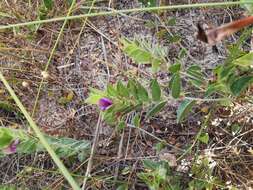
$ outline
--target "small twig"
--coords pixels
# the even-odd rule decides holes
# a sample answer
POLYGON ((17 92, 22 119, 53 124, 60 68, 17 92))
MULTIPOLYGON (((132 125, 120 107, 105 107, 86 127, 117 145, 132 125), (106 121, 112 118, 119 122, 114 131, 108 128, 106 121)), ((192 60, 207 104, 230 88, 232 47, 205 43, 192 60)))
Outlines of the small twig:
MULTIPOLYGON (((121 135, 121 137, 118 151, 117 158, 119 161, 122 156, 122 151, 124 139, 124 130, 121 135)), ((115 167, 114 182, 116 182, 118 177, 119 172, 120 160, 117 164, 116 169, 115 167)))
POLYGON ((205 128, 206 128, 211 116, 212 111, 210 111, 207 116, 204 123, 202 125, 194 140, 194 141, 188 149, 178 158, 177 157, 177 161, 181 160, 182 158, 190 152, 191 152, 192 149, 198 141, 199 138, 205 128))
POLYGON ((106 35, 93 24, 89 21, 87 21, 87 25, 91 28, 96 32, 101 35, 101 36, 107 40, 112 44, 117 47, 118 47, 118 44, 111 39, 111 38, 106 35))
MULTIPOLYGON (((49 189, 56 190, 60 188, 59 186, 64 182, 64 178, 63 177, 59 177, 61 178, 56 179, 53 183, 49 185, 46 189, 49 189)), ((73 170, 73 173, 77 172, 88 160, 87 158, 86 160, 73 170)))
MULTIPOLYGON (((88 19, 86 16, 83 20, 83 23, 78 35, 76 40, 72 48, 68 53, 66 57, 67 59, 68 57, 68 62, 67 60, 66 65, 70 64, 70 60, 71 60, 70 58, 71 52, 74 52, 75 48, 79 45, 81 36, 83 33, 85 28, 88 21, 88 19)), ((93 0, 91 6, 89 7, 88 14, 90 14, 94 6, 96 0, 93 0)))
POLYGON ((215 102, 219 101, 217 102, 231 100, 231 98, 214 98, 216 99, 212 98, 202 98, 188 97, 184 97, 184 99, 193 100, 204 102, 215 102))
POLYGON ((253 52, 253 31, 252 29, 251 39, 250 46, 251 44, 250 48, 251 46, 250 52, 253 52))
POLYGON ((129 147, 131 136, 132 129, 131 131, 132 128, 129 129, 127 144, 126 146, 125 157, 124 158, 126 159, 128 155, 129 147))
MULTIPOLYGON (((57 47, 64 31, 64 29, 68 21, 67 19, 64 19, 64 23, 63 23, 59 33, 53 47, 51 51, 46 65, 44 69, 44 71, 47 71, 50 64, 55 53, 57 47)), ((32 112, 31 116, 33 117, 35 113, 39 99, 40 94, 42 89, 42 87, 44 83, 44 78, 42 78, 40 82, 38 90, 36 96, 32 112)), ((73 9, 76 2, 77 1, 73 0, 71 5, 68 11, 67 16, 67 17, 71 15, 72 11, 72 9, 73 9)))
POLYGON ((104 41, 103 36, 101 36, 102 49, 103 51, 104 56, 104 60, 106 64, 107 72, 108 78, 107 76, 107 81, 109 84, 110 80, 110 70, 108 64, 107 53, 104 41))
POLYGON ((85 14, 68 16, 62 17, 58 17, 49 19, 41 20, 36 20, 28 22, 5 25, 0 25, 0 30, 7 29, 15 27, 19 27, 32 25, 39 24, 55 22, 60 21, 77 19, 89 17, 94 17, 111 15, 115 15, 125 13, 141 12, 158 11, 162 11, 180 9, 185 9, 206 7, 229 6, 233 6, 245 4, 253 4, 253 2, 251 1, 244 2, 240 1, 236 1, 238 2, 224 2, 204 3, 187 4, 179 5, 162 6, 158 7, 151 7, 137 8, 120 10, 116 10, 94 13, 89 13, 85 14))
POLYGON ((168 143, 158 137, 157 137, 154 135, 143 129, 139 127, 133 126, 135 125, 127 124, 128 127, 134 128, 140 130, 140 131, 145 133, 154 138, 160 142, 162 142, 166 144, 168 146, 175 149, 181 151, 185 151, 183 149, 179 148, 168 143))
POLYGON ((102 116, 100 112, 97 124, 95 131, 95 134, 92 147, 87 167, 84 179, 83 181, 82 190, 85 190, 85 188, 87 181, 90 176, 90 174, 93 162, 93 158, 96 150, 96 146, 99 138, 100 124, 101 126, 102 116))

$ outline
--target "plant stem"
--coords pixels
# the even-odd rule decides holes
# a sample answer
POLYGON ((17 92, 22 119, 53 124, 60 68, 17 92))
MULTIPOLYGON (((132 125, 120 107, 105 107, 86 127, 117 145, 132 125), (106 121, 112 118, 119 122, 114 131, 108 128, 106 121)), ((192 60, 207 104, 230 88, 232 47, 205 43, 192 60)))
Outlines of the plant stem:
POLYGON ((99 116, 97 123, 96 129, 95 130, 95 134, 92 147, 91 150, 91 151, 87 167, 84 179, 83 180, 82 190, 85 190, 86 185, 87 181, 90 176, 91 168, 92 170, 93 159, 96 149, 98 140, 99 138, 99 134, 102 118, 102 113, 100 113, 99 116))
POLYGON ((177 147, 170 144, 163 140, 158 137, 157 137, 151 133, 150 133, 147 131, 139 127, 133 126, 135 125, 127 124, 128 127, 137 129, 138 130, 139 130, 144 133, 147 134, 160 142, 164 143, 168 146, 182 152, 185 150, 182 149, 177 147))
POLYGON ((198 139, 202 133, 205 128, 206 128, 211 116, 212 111, 210 111, 207 116, 204 122, 201 126, 201 127, 194 140, 194 141, 188 149, 178 158, 177 157, 177 161, 181 160, 182 158, 190 152, 191 152, 192 149, 198 141, 198 139))
POLYGON ((41 132, 39 128, 33 120, 32 118, 15 93, 1 72, 0 73, 0 80, 1 80, 13 99, 23 114, 27 120, 31 128, 32 128, 42 144, 50 155, 53 160, 58 167, 61 172, 74 190, 78 190, 80 189, 79 187, 67 169, 61 161, 54 151, 50 146, 44 136, 41 132))
MULTIPOLYGON (((47 63, 44 69, 44 71, 47 71, 50 64, 53 56, 57 47, 61 37, 66 24, 67 24, 68 19, 67 21, 67 19, 65 19, 60 31, 58 35, 55 43, 50 53, 50 55, 48 59, 47 63)), ((32 117, 34 116, 36 109, 39 97, 42 87, 44 80, 44 78, 42 78, 40 82, 38 90, 35 101, 32 112, 32 117)), ((71 13, 73 8, 74 8, 74 6, 76 2, 76 0, 73 0, 71 5, 68 11, 67 16, 70 16, 71 13)))
POLYGON ((243 1, 237 1, 235 2, 225 2, 205 3, 186 4, 180 5, 165 6, 155 7, 133 8, 133 9, 118 10, 108 11, 95 13, 91 13, 78 15, 61 17, 54 18, 43 20, 32 21, 28 22, 13 24, 8 25, 0 26, 0 30, 7 29, 15 27, 27 26, 37 24, 49 23, 58 21, 71 20, 89 17, 106 16, 112 15, 111 16, 124 13, 142 12, 155 11, 161 11, 166 10, 183 9, 196 8, 207 7, 212 7, 229 6, 233 6, 247 4, 253 4, 253 1, 241 2, 243 1))

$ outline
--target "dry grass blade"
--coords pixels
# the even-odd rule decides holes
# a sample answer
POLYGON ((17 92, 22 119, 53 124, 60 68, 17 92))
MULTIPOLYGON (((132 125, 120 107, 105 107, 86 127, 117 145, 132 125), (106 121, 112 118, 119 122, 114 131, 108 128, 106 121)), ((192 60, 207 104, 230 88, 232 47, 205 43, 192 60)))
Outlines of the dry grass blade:
POLYGON ((99 133, 101 125, 102 117, 101 113, 100 112, 96 127, 95 131, 94 136, 93 142, 90 155, 86 171, 84 179, 83 178, 82 190, 85 190, 87 182, 87 180, 91 177, 90 175, 93 163, 93 160, 97 145, 97 144, 99 137, 99 133))

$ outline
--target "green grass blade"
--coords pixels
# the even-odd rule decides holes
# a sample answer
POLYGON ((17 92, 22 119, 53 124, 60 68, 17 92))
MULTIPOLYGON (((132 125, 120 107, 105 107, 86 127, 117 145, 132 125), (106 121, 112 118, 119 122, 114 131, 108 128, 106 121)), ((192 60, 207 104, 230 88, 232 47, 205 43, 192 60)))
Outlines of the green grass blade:
POLYGON ((91 13, 78 15, 61 17, 54 18, 50 19, 33 21, 21 23, 0 26, 0 30, 7 29, 15 27, 27 26, 37 24, 49 23, 59 21, 70 20, 84 18, 89 17, 93 17, 111 15, 125 14, 127 13, 138 12, 159 11, 165 10, 186 9, 192 8, 211 7, 232 6, 247 4, 253 4, 253 1, 241 2, 242 1, 238 1, 234 2, 225 2, 205 3, 188 4, 178 5, 167 6, 153 7, 135 8, 131 9, 119 10, 108 11, 96 13, 91 13))
POLYGON ((19 99, 3 75, 1 71, 0 74, 0 80, 1 80, 13 99, 21 111, 24 115, 28 122, 30 126, 34 131, 37 136, 41 142, 42 144, 48 152, 55 163, 58 167, 61 172, 74 190, 78 190, 80 189, 79 187, 67 169, 56 154, 53 149, 52 149, 43 135, 36 124, 19 99))
MULTIPOLYGON (((58 35, 55 43, 50 53, 50 55, 48 59, 47 63, 44 69, 44 71, 47 71, 50 64, 53 56, 57 47, 63 32, 68 20, 66 19, 65 19, 60 31, 58 35)), ((40 82, 38 90, 35 101, 32 112, 32 116, 34 116, 39 97, 42 87, 44 80, 44 78, 42 78, 40 82)), ((76 4, 76 0, 73 0, 71 5, 68 11, 67 16, 67 17, 71 15, 72 9, 73 9, 75 4, 76 4)))

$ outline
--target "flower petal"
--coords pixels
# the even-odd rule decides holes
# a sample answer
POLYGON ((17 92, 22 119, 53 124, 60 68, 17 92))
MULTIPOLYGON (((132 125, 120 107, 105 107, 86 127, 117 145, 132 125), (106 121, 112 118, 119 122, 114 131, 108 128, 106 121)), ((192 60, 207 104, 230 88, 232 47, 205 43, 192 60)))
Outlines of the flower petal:
POLYGON ((17 149, 17 145, 20 143, 19 140, 20 139, 17 139, 15 140, 7 147, 3 149, 3 152, 6 154, 11 154, 16 153, 17 149))
POLYGON ((112 100, 111 100, 108 98, 101 98, 100 100, 99 98, 98 104, 101 110, 103 111, 107 109, 113 104, 112 100))

